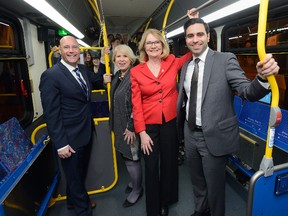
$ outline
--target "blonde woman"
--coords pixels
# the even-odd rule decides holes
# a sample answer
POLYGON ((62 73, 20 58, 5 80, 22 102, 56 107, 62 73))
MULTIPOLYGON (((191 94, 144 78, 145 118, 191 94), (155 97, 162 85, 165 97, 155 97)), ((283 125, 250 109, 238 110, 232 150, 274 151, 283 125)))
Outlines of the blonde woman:
POLYGON ((112 60, 119 69, 111 80, 111 75, 105 74, 104 77, 104 84, 111 82, 111 100, 110 123, 111 128, 114 132, 115 136, 115 148, 121 155, 125 162, 126 167, 131 179, 131 181, 128 186, 131 191, 123 204, 124 209, 133 205, 143 196, 142 179, 142 174, 140 160, 140 149, 138 140, 134 130, 134 125, 132 111, 131 93, 130 70, 132 66, 136 61, 136 57, 130 47, 126 45, 118 45, 114 50, 112 60))

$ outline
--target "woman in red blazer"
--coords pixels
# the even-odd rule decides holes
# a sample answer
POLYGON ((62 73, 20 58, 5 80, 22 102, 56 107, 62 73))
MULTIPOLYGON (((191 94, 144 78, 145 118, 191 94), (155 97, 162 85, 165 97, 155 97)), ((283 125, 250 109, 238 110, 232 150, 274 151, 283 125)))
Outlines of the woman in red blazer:
MULTIPOLYGON (((141 142, 141 148, 144 154, 145 168, 146 209, 148 216, 160 215, 168 215, 168 206, 178 201, 178 146, 176 126, 176 105, 178 94, 176 87, 176 79, 178 71, 187 60, 191 58, 192 54, 190 52, 180 58, 176 58, 173 54, 169 54, 169 47, 162 35, 161 32, 155 29, 149 29, 145 31, 139 44, 140 57, 139 55, 140 64, 131 69, 132 97, 133 113, 135 132, 140 134, 141 142)), ((187 12, 189 18, 195 17, 193 9, 187 12)))

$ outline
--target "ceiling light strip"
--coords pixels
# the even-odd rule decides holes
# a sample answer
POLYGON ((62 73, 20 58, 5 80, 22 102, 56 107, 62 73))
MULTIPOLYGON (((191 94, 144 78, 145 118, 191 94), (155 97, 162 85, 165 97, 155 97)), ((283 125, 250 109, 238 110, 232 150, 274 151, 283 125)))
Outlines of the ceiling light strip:
POLYGON ((44 0, 23 0, 26 2, 30 5, 55 22, 75 36, 80 39, 84 38, 84 35, 67 20, 56 10, 49 4, 44 0))

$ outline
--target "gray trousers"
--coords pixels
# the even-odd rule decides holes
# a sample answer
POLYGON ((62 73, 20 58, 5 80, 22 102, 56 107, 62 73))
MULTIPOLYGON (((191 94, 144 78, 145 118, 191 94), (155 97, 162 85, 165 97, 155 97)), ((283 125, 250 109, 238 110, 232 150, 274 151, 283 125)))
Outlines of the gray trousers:
POLYGON ((188 126, 187 120, 185 121, 184 130, 184 139, 187 161, 191 175, 191 179, 193 187, 194 196, 195 202, 195 211, 204 212, 209 208, 212 216, 225 216, 225 170, 227 159, 227 155, 218 157, 212 155, 209 151, 206 144, 204 135, 202 131, 192 131, 188 126))

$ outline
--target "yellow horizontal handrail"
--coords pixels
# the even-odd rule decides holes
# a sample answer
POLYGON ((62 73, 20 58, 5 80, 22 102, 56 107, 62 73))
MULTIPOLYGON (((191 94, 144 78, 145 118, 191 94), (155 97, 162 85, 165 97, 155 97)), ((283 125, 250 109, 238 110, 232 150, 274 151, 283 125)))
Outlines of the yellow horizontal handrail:
POLYGON ((0 97, 14 97, 18 95, 16 94, 9 93, 5 94, 0 94, 0 97))
POLYGON ((47 124, 45 123, 40 125, 34 129, 31 135, 31 141, 34 145, 36 142, 36 136, 37 132, 43 128, 47 127, 47 124))

